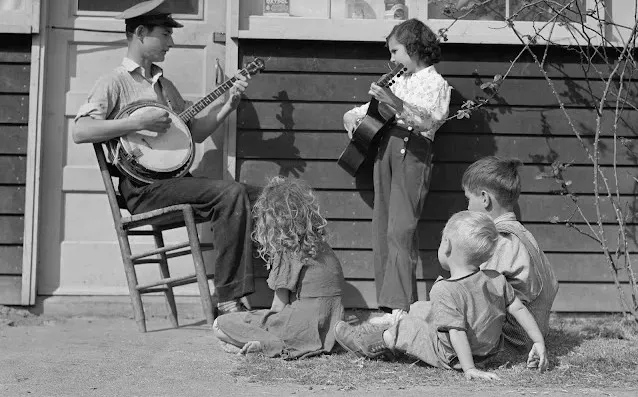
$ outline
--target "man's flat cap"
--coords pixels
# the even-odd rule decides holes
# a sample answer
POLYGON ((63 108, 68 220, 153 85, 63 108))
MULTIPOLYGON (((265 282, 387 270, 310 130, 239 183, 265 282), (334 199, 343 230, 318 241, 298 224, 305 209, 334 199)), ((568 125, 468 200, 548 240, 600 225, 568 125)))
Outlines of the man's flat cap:
POLYGON ((141 2, 127 9, 115 17, 117 19, 124 19, 126 24, 135 24, 139 25, 144 24, 170 27, 177 28, 183 27, 184 26, 171 17, 171 12, 169 4, 165 4, 165 0, 150 0, 141 2))

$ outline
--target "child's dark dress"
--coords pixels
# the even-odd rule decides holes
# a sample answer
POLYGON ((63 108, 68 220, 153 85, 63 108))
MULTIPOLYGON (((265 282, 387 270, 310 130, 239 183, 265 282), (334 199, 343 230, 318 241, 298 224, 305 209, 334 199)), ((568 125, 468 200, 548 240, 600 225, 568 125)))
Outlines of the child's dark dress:
POLYGON ((341 298, 343 279, 341 264, 330 247, 325 243, 320 249, 316 258, 302 257, 294 253, 283 253, 276 258, 270 271, 268 282, 269 287, 274 290, 282 288, 292 291, 291 301, 295 295, 297 299, 287 305, 279 312, 274 312, 268 309, 226 314, 217 319, 218 328, 238 343, 246 343, 250 341, 260 341, 264 355, 272 357, 280 356, 286 359, 302 358, 331 352, 335 344, 334 327, 343 316, 343 308, 341 298))

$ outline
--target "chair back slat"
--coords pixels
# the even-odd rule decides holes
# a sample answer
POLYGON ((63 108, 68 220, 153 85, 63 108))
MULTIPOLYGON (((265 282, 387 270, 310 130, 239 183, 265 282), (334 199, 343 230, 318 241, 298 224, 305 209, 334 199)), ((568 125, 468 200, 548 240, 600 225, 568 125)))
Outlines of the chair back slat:
POLYGON ((124 200, 116 191, 114 186, 111 172, 111 168, 115 168, 113 165, 108 163, 105 156, 102 143, 93 143, 94 148, 98 164, 107 195, 113 218, 116 224, 120 225, 122 216, 120 210, 122 208, 126 208, 124 200))

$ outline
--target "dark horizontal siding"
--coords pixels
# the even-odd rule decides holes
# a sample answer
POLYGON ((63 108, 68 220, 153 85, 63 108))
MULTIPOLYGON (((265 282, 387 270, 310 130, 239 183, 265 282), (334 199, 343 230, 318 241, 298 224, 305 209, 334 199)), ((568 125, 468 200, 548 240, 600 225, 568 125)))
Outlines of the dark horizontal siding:
MULTIPOLYGON (((496 155, 502 157, 516 157, 527 163, 536 164, 551 164, 555 158, 568 159, 572 165, 591 164, 588 155, 575 138, 565 137, 512 136, 497 136, 489 134, 474 135, 451 133, 442 133, 436 138, 435 155, 438 162, 472 162, 487 155, 496 155)), ((347 144, 349 139, 345 133, 337 133, 317 131, 276 131, 242 130, 238 134, 238 156, 245 159, 262 158, 267 153, 269 159, 334 160, 347 144), (253 142, 259 142, 263 145, 256 146, 253 142), (290 150, 293 145, 296 150, 290 150)), ((614 154, 614 138, 601 138, 599 142, 600 152, 599 161, 600 165, 609 165, 634 166, 636 161, 635 154, 632 145, 628 148, 619 144, 614 154)), ((593 142, 585 142, 584 146, 593 151, 593 142)))
MULTIPOLYGON (((311 72, 322 73, 349 72, 363 75, 370 74, 377 76, 388 71, 388 51, 383 44, 356 43, 346 43, 294 41, 285 42, 268 40, 241 41, 241 56, 248 60, 254 57, 260 57, 267 60, 266 71, 284 71, 296 73, 311 72)), ((509 65, 504 69, 505 61, 516 59, 522 47, 507 45, 469 45, 444 43, 443 48, 443 60, 436 66, 445 76, 460 76, 475 75, 487 77, 505 73, 509 65)), ((530 53, 524 52, 510 71, 510 76, 525 77, 542 77, 545 73, 552 78, 562 78, 579 79, 603 77, 609 76, 611 69, 602 59, 592 56, 592 67, 583 68, 580 63, 580 55, 574 51, 569 52, 556 47, 548 49, 547 60, 541 72, 530 53)), ((532 47, 532 51, 541 59, 546 49, 545 47, 532 47)))
MULTIPOLYGON (((429 285, 441 272, 436 256, 441 230, 448 216, 466 207, 461 187, 461 175, 470 163, 486 155, 520 158, 525 164, 520 170, 524 188, 516 213, 535 236, 553 264, 562 286, 554 308, 564 311, 614 311, 619 309, 610 272, 598 245, 585 235, 560 223, 570 218, 583 231, 588 230, 581 218, 573 217, 575 205, 571 199, 562 195, 551 166, 554 160, 571 164, 561 175, 579 197, 578 203, 590 221, 596 215, 592 165, 583 147, 592 150, 596 123, 596 112, 593 108, 604 88, 599 78, 610 75, 606 65, 598 60, 595 68, 582 69, 577 53, 552 47, 542 72, 529 54, 524 54, 503 84, 497 96, 468 119, 451 119, 438 131, 435 146, 435 163, 430 193, 419 223, 420 261, 418 278, 429 285), (545 73, 552 78, 560 100, 567 107, 563 112, 545 80, 545 73), (614 299, 612 303, 602 304, 596 299, 614 299), (584 138, 576 139, 573 128, 584 138)), ((342 125, 342 113, 367 100, 369 84, 388 71, 387 51, 382 44, 251 40, 240 41, 240 63, 246 63, 257 57, 267 60, 265 72, 253 78, 238 111, 237 158, 237 179, 244 183, 261 186, 269 176, 280 175, 304 178, 317 190, 322 210, 330 222, 331 242, 342 262, 350 287, 345 304, 355 307, 375 306, 371 243, 372 186, 369 174, 352 178, 335 163, 348 140, 342 125)), ((479 86, 505 72, 521 48, 516 46, 444 44, 444 60, 436 67, 454 87, 451 114, 466 100, 488 96, 479 86)), ((609 107, 604 110, 601 124, 600 159, 603 174, 614 192, 617 185, 619 205, 627 210, 631 233, 635 233, 636 155, 630 139, 624 145, 614 144, 614 111, 609 107), (612 178, 614 167, 618 168, 618 181, 612 178)), ((616 135, 632 139, 638 135, 638 111, 630 110, 617 123, 616 135)), ((615 213, 606 196, 601 203, 605 231, 615 237, 615 213)), ((266 277, 266 271, 257 259, 256 264, 260 277, 266 277)), ((635 96, 638 90, 635 83, 624 87, 635 96)), ((638 244, 631 242, 628 250, 638 253, 638 244)), ((606 185, 600 182, 599 193, 606 195, 606 185)), ((539 55, 543 49, 534 49, 539 55)))
MULTIPOLYGON (((572 119, 578 132, 585 137, 592 137, 596 128, 596 111, 588 108, 570 108, 565 110, 537 107, 500 109, 494 105, 477 111, 468 119, 453 119, 446 122, 439 131, 440 135, 447 133, 464 134, 478 134, 536 136, 541 135, 550 137, 559 136, 573 137, 574 133, 567 120, 565 113, 572 119)), ((238 124, 242 129, 343 131, 342 118, 324 117, 325 115, 343 113, 353 107, 356 103, 310 102, 286 102, 285 110, 278 101, 253 100, 240 103, 239 112, 244 116, 238 120, 238 124)), ((618 123, 617 136, 635 137, 638 132, 638 111, 627 110, 618 123)), ((612 136, 612 128, 614 121, 614 111, 604 110, 601 122, 602 136, 612 136)), ((252 83, 261 77, 257 76, 252 80, 248 93, 252 93, 252 83)))
MULTIPOLYGON (((308 161, 304 159, 284 160, 273 160, 265 157, 261 159, 238 159, 238 174, 242 182, 255 185, 262 185, 268 176, 277 175, 298 176, 313 182, 314 188, 347 190, 354 189, 372 189, 371 178, 359 177, 355 180, 342 170, 333 160, 319 161, 308 161)), ((554 179, 544 177, 552 174, 552 169, 549 165, 524 165, 519 170, 522 182, 522 189, 524 193, 541 193, 545 194, 558 193, 560 189, 554 179)), ((431 185, 431 191, 460 191, 462 174, 470 163, 441 163, 435 162, 431 185)), ((580 194, 591 194, 594 190, 593 181, 593 166, 570 166, 563 174, 563 178, 571 182, 570 188, 572 192, 580 194)), ((618 190, 620 194, 634 194, 636 190, 634 177, 635 167, 620 167, 618 174, 618 190)), ((613 167, 602 167, 602 173, 610 182, 613 175, 613 167)), ((600 184, 599 188, 600 192, 604 193, 604 185, 600 184)))
POLYGON ((0 304, 20 304, 24 221, 27 141, 30 73, 31 35, 0 35, 0 304))
MULTIPOLYGON (((603 254, 592 253, 547 252, 548 259, 553 263, 556 276, 561 283, 590 283, 613 282, 610 270, 603 254)), ((349 279, 370 280, 374 278, 372 251, 368 250, 336 249, 335 252, 337 256, 344 265, 344 276, 349 279)), ((434 281, 439 275, 444 273, 438 264, 436 250, 421 250, 420 255, 421 264, 417 269, 417 279, 424 281, 434 281)), ((257 276, 263 278, 267 277, 267 271, 265 265, 260 259, 255 259, 254 263, 257 276)), ((628 279, 628 275, 621 271, 620 278, 625 283, 628 279)))
MULTIPOLYGON (((294 74, 282 72, 268 72, 267 78, 251 80, 251 100, 285 100, 307 102, 322 97, 324 102, 347 103, 365 102, 369 99, 368 90, 370 86, 378 77, 336 73, 302 73, 294 74), (288 88, 273 97, 272 86, 288 88), (349 87, 345 91, 342 87, 349 87)), ((559 100, 568 107, 579 108, 597 106, 605 87, 605 81, 590 81, 554 80, 554 88, 558 95, 558 99, 552 94, 552 88, 541 78, 525 78, 509 77, 501 86, 498 95, 489 101, 490 105, 500 107, 491 111, 496 115, 506 106, 527 107, 546 107, 557 106, 559 100), (529 93, 532 95, 519 95, 522 93, 529 93)), ((455 88, 451 100, 452 106, 461 105, 465 100, 488 96, 479 86, 492 80, 473 76, 465 77, 447 77, 448 82, 455 88)), ((638 82, 626 83, 629 97, 636 96, 638 92, 638 82)), ((613 102, 606 106, 613 108, 613 102)))

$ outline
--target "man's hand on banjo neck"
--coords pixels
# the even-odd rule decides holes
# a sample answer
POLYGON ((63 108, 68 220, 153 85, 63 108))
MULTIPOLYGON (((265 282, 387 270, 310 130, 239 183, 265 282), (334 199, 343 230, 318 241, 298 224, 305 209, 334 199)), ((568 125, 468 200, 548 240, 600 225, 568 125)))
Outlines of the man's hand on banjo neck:
POLYGON ((195 142, 200 143, 202 142, 221 126, 230 113, 236 110, 241 100, 241 96, 248 86, 248 80, 252 77, 249 75, 245 76, 238 73, 234 76, 237 79, 229 90, 227 98, 224 102, 216 102, 206 108, 194 118, 190 129, 195 142))

